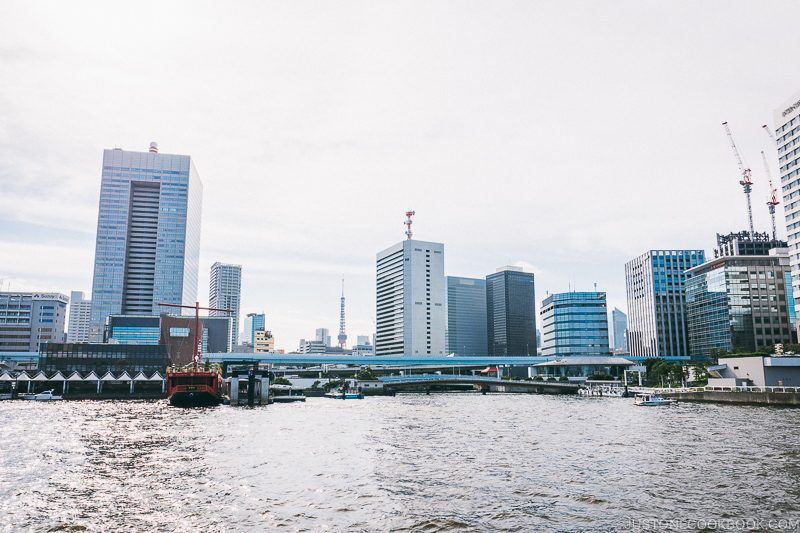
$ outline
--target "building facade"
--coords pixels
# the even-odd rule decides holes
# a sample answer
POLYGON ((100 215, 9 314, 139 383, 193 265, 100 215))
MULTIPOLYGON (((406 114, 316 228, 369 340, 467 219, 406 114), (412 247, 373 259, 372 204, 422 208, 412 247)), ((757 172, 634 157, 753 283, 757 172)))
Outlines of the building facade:
POLYGON ((65 323, 69 299, 66 295, 58 293, 0 292, 0 352, 5 351, 33 352, 38 351, 42 343, 51 342, 65 342, 65 323))
POLYGON ((413 240, 405 240, 378 253, 376 264, 376 326, 375 355, 446 355, 445 335, 446 323, 446 294, 444 270, 444 244, 413 240))
POLYGON ((786 284, 786 275, 790 270, 788 254, 784 248, 780 253, 768 256, 723 256, 691 269, 686 284, 687 313, 690 353, 691 357, 708 357, 718 355, 722 352, 755 352, 778 343, 796 343, 796 333, 793 329, 789 311, 792 287, 786 284))
POLYGON ((628 351, 626 333, 627 331, 628 319, 627 315, 622 311, 615 307, 611 314, 611 318, 613 338, 613 347, 615 352, 624 353, 628 351))
POLYGON ((131 345, 92 343, 60 343, 43 344, 39 360, 39 369, 48 374, 60 371, 66 375, 75 371, 85 374, 94 371, 99 377, 108 371, 115 372, 128 371, 131 376, 140 371, 149 375, 157 371, 163 374, 169 363, 166 346, 160 345, 131 345))
POLYGON ((211 266, 209 297, 209 308, 231 309, 231 312, 219 311, 209 311, 209 316, 224 316, 230 318, 231 331, 229 336, 231 340, 227 351, 231 351, 232 347, 238 345, 241 290, 241 279, 242 269, 241 265, 227 264, 216 262, 211 266))
POLYGON ((68 309, 67 340, 68 343, 80 343, 89 342, 89 337, 91 318, 91 300, 85 298, 84 292, 78 291, 71 291, 70 300, 68 309))
POLYGON ((800 92, 793 95, 774 111, 774 123, 780 181, 787 234, 795 313, 800 309, 800 92))
POLYGON ((631 356, 679 356, 688 355, 689 349, 684 284, 687 276, 686 271, 703 263, 705 259, 704 250, 651 250, 625 264, 628 317, 628 331, 627 335, 628 349, 631 356))
POLYGON ((786 248, 788 243, 773 238, 767 233, 761 233, 757 232, 750 236, 750 231, 742 231, 737 233, 721 234, 717 233, 717 247, 714 251, 714 257, 749 255, 769 255, 770 250, 777 248, 786 248))
POLYGON ((264 313, 248 313, 244 322, 244 335, 243 342, 248 342, 251 346, 254 344, 255 336, 255 332, 258 330, 266 330, 266 317, 264 313))
POLYGON ((486 280, 465 277, 447 276, 447 330, 448 352, 463 356, 485 356, 488 343, 487 330, 486 303, 486 280))
POLYGON ((135 152, 116 149, 104 151, 97 231, 92 296, 92 321, 90 335, 94 341, 101 339, 106 317, 110 315, 159 315, 163 310, 158 303, 193 305, 197 297, 202 191, 202 184, 190 156, 159 154, 154 142, 149 152, 135 152))
POLYGON ((537 355, 536 341, 535 286, 534 274, 523 272, 520 267, 506 266, 487 276, 486 282, 487 349, 490 356, 514 356, 537 355))
POLYGON ((608 356, 610 352, 606 297, 606 292, 568 292, 551 294, 543 300, 540 314, 542 331, 542 356, 608 356))
POLYGON ((275 342, 271 332, 263 329, 257 329, 254 333, 253 353, 275 353, 275 342))
POLYGON ((326 328, 317 328, 315 332, 315 341, 322 343, 325 347, 331 346, 331 339, 329 330, 326 328))

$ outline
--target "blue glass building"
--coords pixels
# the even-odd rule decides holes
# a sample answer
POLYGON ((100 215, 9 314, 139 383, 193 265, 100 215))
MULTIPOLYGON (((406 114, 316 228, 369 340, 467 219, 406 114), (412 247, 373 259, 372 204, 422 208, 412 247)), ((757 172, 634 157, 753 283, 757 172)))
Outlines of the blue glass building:
POLYGON ((486 292, 486 281, 481 279, 447 276, 447 297, 448 353, 454 353, 460 356, 486 356, 487 342, 486 292))
POLYGON ((542 356, 608 356, 610 352, 606 297, 606 292, 568 292, 549 295, 543 300, 540 314, 542 327, 542 356))
POLYGON ((245 328, 243 340, 247 341, 252 347, 255 342, 255 332, 258 330, 266 330, 266 318, 264 313, 247 313, 245 321, 245 328))
POLYGON ((627 338, 630 355, 651 357, 662 356, 686 356, 689 352, 684 285, 687 276, 686 271, 705 262, 705 254, 704 250, 651 250, 625 264, 628 311, 628 329, 627 338))
POLYGON ((521 268, 507 266, 486 277, 487 331, 488 354, 494 356, 517 356, 536 355, 536 327, 534 274, 523 272, 521 268))
POLYGON ((159 307, 158 302, 191 305, 196 301, 197 293, 202 193, 202 184, 190 156, 159 154, 155 143, 151 143, 150 152, 134 152, 117 149, 104 151, 96 242, 92 298, 91 339, 101 341, 106 317, 116 314, 135 315, 156 315, 169 309, 159 307))

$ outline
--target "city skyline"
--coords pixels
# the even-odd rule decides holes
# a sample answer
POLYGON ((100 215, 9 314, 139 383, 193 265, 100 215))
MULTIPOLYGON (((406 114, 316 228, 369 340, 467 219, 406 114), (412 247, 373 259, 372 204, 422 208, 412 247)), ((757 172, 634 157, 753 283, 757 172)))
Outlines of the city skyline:
MULTIPOLYGON (((191 154, 205 185, 199 287, 207 287, 210 266, 216 260, 245 265, 242 313, 266 310, 278 347, 289 349, 320 325, 337 330, 341 273, 348 277, 348 329, 351 335, 374 333, 374 252, 402 238, 402 214, 409 206, 417 210, 415 230, 419 239, 446 243, 448 253, 445 275, 482 278, 500 264, 522 265, 537 275, 537 313, 544 294, 597 287, 609 294, 608 306, 626 310, 623 264, 648 249, 712 249, 714 232, 745 229, 746 222, 737 171, 719 123, 727 119, 753 172, 755 229, 768 231, 767 184, 757 156, 764 148, 777 178, 775 151, 760 128, 799 85, 773 50, 795 47, 798 39, 777 7, 733 3, 713 8, 726 23, 685 35, 685 6, 648 14, 633 4, 619 4, 620 20, 609 20, 590 5, 569 20, 582 33, 560 49, 571 68, 535 50, 549 50, 566 21, 545 6, 511 9, 502 4, 484 29, 489 46, 466 30, 486 14, 476 6, 463 6, 464 21, 442 36, 431 20, 419 26, 417 41, 355 28, 353 43, 334 42, 336 57, 356 57, 353 69, 321 54, 295 53, 285 61, 272 53, 252 73, 226 69, 228 55, 266 49, 288 37, 284 32, 248 32, 207 57, 211 70, 228 73, 227 81, 210 83, 207 71, 192 75, 193 59, 172 47, 160 30, 179 20, 180 10, 165 10, 157 21, 148 21, 145 12, 114 7, 133 24, 120 30, 128 37, 145 26, 151 39, 128 48, 109 38, 111 34, 60 5, 18 6, 0 25, 3 77, 17 81, 0 89, 0 108, 7 119, 0 142, 2 184, 0 254, 15 259, 0 275, 13 291, 90 292, 102 149, 116 146, 137 152, 156 140, 166 154, 191 154), (148 58, 147 72, 176 80, 173 88, 154 87, 140 79, 118 84, 126 66, 116 58, 148 58), (278 69, 286 75, 272 87, 273 105, 242 92, 261 85, 278 69), (519 72, 511 69, 509 43, 533 51, 519 72), (66 81, 74 73, 104 81, 91 91, 66 81), (308 86, 309 77, 322 86, 325 98, 309 93, 293 96, 288 89, 308 86), (34 39, 24 31, 37 18, 55 22, 34 39), (413 69, 386 77, 382 65, 413 61, 413 69), (207 117, 179 120, 197 106, 220 126, 205 128, 207 117), (630 49, 611 36, 616 33, 638 40, 643 52, 630 49), (58 97, 45 116, 34 104, 50 94, 58 97), (257 128, 238 129, 246 108, 257 128), (737 62, 718 62, 718 51, 724 47, 737 62), (447 63, 455 74, 441 79, 436 70, 447 63), (584 43, 592 42, 598 52, 582 58, 584 43), (338 208, 363 198, 358 212, 338 208), (360 51, 367 38, 378 57, 360 51), (418 98, 397 90, 394 86, 416 88, 418 98), (355 117, 345 125, 335 119, 340 112, 355 117), (471 229, 453 223, 470 215, 471 229), (590 92, 578 81, 589 78, 594 86, 590 92), (742 42, 743 28, 757 37, 742 42), (637 16, 638 28, 623 23, 637 16), (751 74, 742 80, 742 63, 751 74), (486 190, 480 202, 473 191, 486 190), (125 110, 116 101, 133 102, 125 110)), ((262 8, 238 8, 209 42, 190 41, 201 52, 249 20, 264 20, 262 8)), ((412 24, 413 11, 400 8, 367 14, 379 29, 412 24)), ((309 38, 314 51, 324 42, 303 30, 275 49, 284 51, 309 38)), ((300 21, 303 11, 286 5, 280 14, 300 21)), ((214 9, 198 8, 197 20, 215 20, 214 9)), ((778 237, 786 238, 781 205, 778 209, 778 237)))

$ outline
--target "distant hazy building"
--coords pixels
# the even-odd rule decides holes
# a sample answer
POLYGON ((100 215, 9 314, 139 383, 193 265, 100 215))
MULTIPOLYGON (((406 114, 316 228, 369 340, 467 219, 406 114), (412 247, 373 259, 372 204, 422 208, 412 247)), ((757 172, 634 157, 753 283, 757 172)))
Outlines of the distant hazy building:
POLYGON ((356 356, 370 356, 374 355, 374 346, 368 343, 364 344, 358 344, 352 347, 351 355, 356 356))
POLYGON ((275 342, 271 331, 268 331, 263 329, 259 329, 254 332, 253 352, 258 353, 275 353, 275 342))
POLYGON ((778 183, 783 194, 783 209, 785 218, 794 300, 795 313, 800 311, 800 166, 798 166, 797 147, 800 142, 800 92, 796 92, 774 111, 774 124, 778 158, 777 165, 779 173, 778 183))
POLYGON ((444 258, 444 244, 413 240, 405 240, 378 253, 376 265, 376 328, 375 355, 446 355, 445 332, 446 328, 444 258))
POLYGON ((328 352, 330 347, 326 346, 322 341, 300 339, 298 353, 303 354, 323 354, 328 352))
POLYGON ((613 343, 614 351, 619 352, 627 352, 627 342, 626 335, 628 320, 627 315, 622 311, 615 307, 611 314, 611 318, 613 335, 613 343))
POLYGON ((84 297, 84 293, 80 291, 71 291, 68 311, 67 338, 67 343, 82 343, 89 342, 90 325, 91 321, 91 300, 84 297))
POLYGON ((552 294, 546 297, 542 302, 541 312, 542 342, 542 356, 608 356, 610 352, 606 298, 606 292, 569 292, 552 294))
POLYGON ((447 317, 448 353, 453 353, 464 356, 475 356, 486 355, 487 345, 486 288, 486 280, 452 276, 447 276, 447 317))
POLYGON ((231 344, 228 351, 234 346, 238 344, 241 291, 241 277, 242 269, 241 265, 227 264, 216 262, 211 266, 209 297, 209 307, 225 309, 232 309, 230 313, 222 311, 209 311, 210 316, 225 316, 230 318, 231 330, 230 336, 231 344))
POLYGON ((0 351, 10 351, 31 352, 38 351, 41 343, 50 342, 63 343, 65 339, 65 321, 69 299, 66 295, 58 293, 10 292, 0 292, 0 351))
POLYGON ((244 336, 243 341, 248 341, 252 347, 254 343, 255 335, 255 331, 260 330, 266 330, 266 318, 264 313, 248 313, 244 322, 244 336))
POLYGON ((197 295, 202 193, 202 184, 190 156, 159 154, 154 142, 148 152, 135 152, 116 149, 104 151, 96 241, 92 298, 92 340, 101 340, 106 317, 113 314, 138 315, 157 315, 164 310, 159 303, 194 305, 197 295))
POLYGON ((723 256, 691 269, 686 285, 690 355, 694 357, 707 357, 715 355, 722 351, 736 351, 753 352, 780 343, 796 343, 796 334, 792 327, 792 319, 789 312, 792 287, 786 284, 786 274, 790 272, 788 252, 785 248, 773 250, 773 255, 758 255, 723 256))
POLYGON ((683 356, 689 353, 684 283, 687 276, 686 271, 703 263, 705 259, 704 250, 651 250, 625 264, 628 317, 628 328, 627 339, 630 356, 683 356))
POLYGON ((357 344, 360 345, 366 345, 371 344, 369 335, 358 335, 357 338, 357 344))
POLYGON ((507 266, 499 269, 486 277, 487 331, 487 344, 488 354, 494 356, 515 356, 536 355, 536 327, 534 273, 523 272, 520 267, 507 266))
POLYGON ((322 343, 327 347, 331 345, 331 339, 329 331, 327 328, 317 328, 315 332, 315 340, 322 343))

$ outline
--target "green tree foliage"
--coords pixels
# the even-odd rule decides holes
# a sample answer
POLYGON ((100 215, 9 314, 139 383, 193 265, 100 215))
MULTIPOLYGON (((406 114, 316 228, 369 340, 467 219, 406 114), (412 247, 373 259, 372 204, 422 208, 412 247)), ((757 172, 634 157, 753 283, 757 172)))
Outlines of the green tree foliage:
POLYGON ((683 384, 685 377, 683 366, 679 363, 668 362, 662 359, 653 358, 645 361, 647 384, 654 387, 669 386, 679 386, 683 384))
POLYGON ((282 377, 278 377, 273 380, 272 384, 279 385, 292 385, 291 381, 286 378, 281 376, 282 377))
POLYGON ((377 379, 377 378, 371 368, 363 368, 355 376, 357 380, 364 381, 373 381, 377 379))

